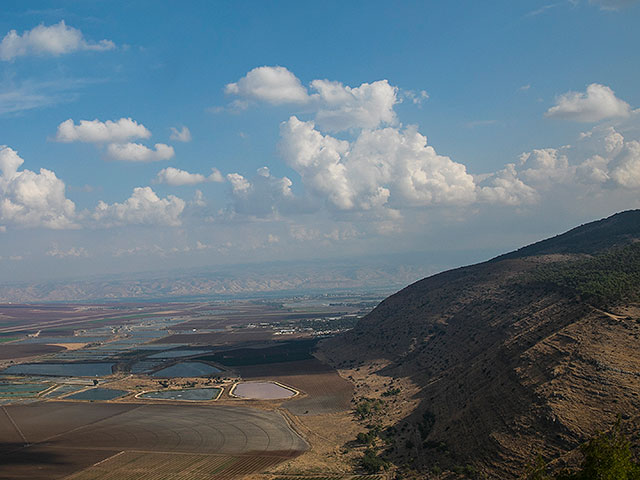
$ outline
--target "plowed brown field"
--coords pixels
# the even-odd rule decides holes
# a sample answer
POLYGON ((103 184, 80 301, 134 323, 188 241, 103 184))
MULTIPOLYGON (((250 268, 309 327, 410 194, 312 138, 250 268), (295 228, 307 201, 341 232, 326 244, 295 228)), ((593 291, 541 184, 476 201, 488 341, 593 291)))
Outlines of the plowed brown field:
POLYGON ((0 422, 0 479, 57 479, 75 473, 85 475, 76 478, 104 478, 98 475, 100 469, 121 470, 122 475, 112 478, 192 478, 197 479, 216 474, 221 466, 232 476, 234 471, 231 467, 252 473, 299 454, 307 449, 307 445, 290 427, 279 413, 233 406, 151 405, 100 403, 47 402, 27 405, 13 405, 2 408, 0 422), (172 463, 183 464, 191 456, 195 466, 191 477, 166 476, 180 467, 172 463), (235 460, 227 465, 219 460, 225 456, 235 460), (134 474, 141 469, 148 471, 150 476, 134 474), (157 474, 152 474, 152 469, 143 465, 153 465, 157 474), (164 464, 158 461, 162 456, 164 464))
POLYGON ((5 344, 0 347, 0 360, 16 359, 59 352, 60 351, 65 350, 65 347, 55 345, 41 344, 5 344))

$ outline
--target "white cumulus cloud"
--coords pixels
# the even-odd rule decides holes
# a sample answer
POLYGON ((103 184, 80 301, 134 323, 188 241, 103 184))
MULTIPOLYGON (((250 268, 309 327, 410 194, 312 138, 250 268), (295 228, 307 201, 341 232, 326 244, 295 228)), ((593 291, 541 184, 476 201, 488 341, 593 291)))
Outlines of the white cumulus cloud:
POLYGON ((180 216, 186 205, 185 201, 173 195, 169 195, 165 198, 161 198, 149 187, 136 187, 129 198, 123 202, 110 204, 100 201, 92 215, 93 219, 101 226, 105 227, 127 225, 152 225, 177 226, 181 224, 180 216))
POLYGON ((167 167, 158 172, 156 179, 157 183, 164 183, 175 186, 188 185, 193 185, 205 182, 206 178, 204 175, 195 173, 190 173, 186 171, 172 167, 167 167))
POLYGON ((236 82, 227 84, 225 88, 225 92, 243 97, 267 102, 275 105, 289 103, 306 103, 309 99, 307 91, 296 76, 286 68, 278 66, 262 66, 251 70, 246 75, 236 82))
MULTIPOLYGON (((260 67, 227 88, 227 93, 236 95, 248 105, 256 100, 274 104, 295 104, 301 112, 281 124, 279 150, 283 161, 297 173, 302 186, 293 190, 293 181, 298 182, 297 177, 274 177, 265 166, 250 178, 235 172, 225 177, 231 186, 232 207, 235 212, 264 217, 281 213, 317 212, 325 205, 333 217, 349 221, 382 219, 389 225, 431 206, 461 207, 484 204, 518 206, 544 202, 558 195, 574 195, 578 198, 591 198, 601 189, 619 189, 621 195, 640 186, 640 142, 625 140, 620 133, 602 123, 594 130, 581 135, 577 145, 534 149, 501 169, 484 175, 470 175, 465 165, 436 152, 416 127, 400 125, 394 106, 403 101, 418 102, 427 98, 429 94, 404 91, 384 80, 353 86, 319 78, 305 86, 295 75, 282 67, 260 67), (348 132, 348 141, 334 132, 348 132)), ((593 83, 583 92, 569 92, 559 97, 545 116, 589 122, 618 117, 632 122, 637 117, 627 103, 617 97, 610 87, 593 83)), ((622 131, 637 131, 633 126, 622 131)))
POLYGON ((227 179, 230 183, 232 187, 232 191, 234 195, 242 194, 250 189, 251 185, 249 181, 245 177, 240 174, 236 173, 232 173, 227 175, 227 179))
POLYGON ((618 98, 610 87, 601 84, 593 83, 587 87, 586 92, 569 92, 562 95, 558 98, 556 105, 548 109, 544 116, 552 118, 557 118, 582 122, 596 122, 604 119, 620 117, 628 117, 631 112, 630 105, 618 98))
POLYGON ((0 146, 0 221, 26 227, 42 227, 54 229, 66 229, 79 227, 75 222, 75 204, 66 197, 64 182, 57 177, 54 172, 43 168, 37 173, 30 170, 18 170, 24 161, 14 150, 6 146, 0 146))
POLYGON ((304 207, 304 203, 295 198, 291 190, 292 182, 288 177, 277 177, 272 175, 268 167, 262 167, 257 170, 255 177, 250 180, 235 172, 226 176, 232 187, 233 211, 237 213, 260 217, 274 216, 284 212, 301 211, 304 207))
POLYGON ((499 203, 515 205, 537 202, 542 199, 545 193, 553 193, 555 189, 571 190, 576 195, 592 195, 602 187, 601 193, 615 189, 627 191, 640 188, 640 142, 633 140, 628 141, 611 126, 598 126, 590 131, 582 134, 578 145, 563 147, 559 149, 549 148, 537 149, 521 154, 518 164, 509 164, 501 171, 485 176, 479 181, 478 188, 479 199, 491 203, 499 203))
POLYGON ((338 210, 369 210, 385 206, 396 207, 424 206, 438 204, 465 204, 475 200, 475 184, 472 176, 467 173, 464 165, 452 161, 449 157, 438 155, 433 148, 427 144, 427 139, 412 127, 402 130, 390 127, 377 130, 365 130, 351 143, 323 134, 316 130, 313 122, 304 122, 294 116, 282 124, 280 150, 285 160, 301 177, 304 184, 312 193, 325 199, 329 205, 338 210))
POLYGON ((490 203, 516 206, 515 205, 527 204, 536 202, 539 198, 537 191, 532 187, 524 183, 518 176, 515 164, 511 163, 506 165, 504 169, 490 176, 478 184, 478 196, 480 200, 490 203))
MULTIPOLYGON (((263 66, 253 69, 237 82, 228 84, 225 89, 226 93, 240 96, 244 101, 251 100, 262 101, 273 104, 306 104, 305 108, 315 114, 316 125, 321 129, 332 132, 337 132, 350 129, 375 128, 382 124, 393 124, 397 123, 394 107, 400 101, 398 97, 399 89, 389 84, 386 79, 370 83, 363 83, 357 87, 346 86, 339 82, 322 79, 313 80, 310 84, 311 95, 295 75, 284 67, 263 66)), ((419 93, 411 92, 410 97, 416 104, 429 97, 423 90, 419 93)), ((240 103, 243 107, 248 104, 240 103)))
POLYGON ((114 160, 132 162, 151 162, 168 160, 172 158, 175 154, 173 147, 158 142, 154 146, 155 150, 148 147, 142 144, 132 142, 123 144, 113 143, 108 145, 107 150, 108 157, 114 160))
POLYGON ((362 84, 358 87, 353 88, 340 83, 326 80, 315 80, 311 82, 311 86, 317 93, 312 96, 318 100, 320 105, 315 118, 316 122, 319 127, 328 131, 337 132, 354 128, 375 128, 382 124, 393 124, 397 121, 393 106, 398 103, 398 91, 397 87, 392 86, 385 80, 362 84))
POLYGON ((640 188, 640 142, 636 141, 628 141, 625 145, 621 152, 614 161, 611 170, 610 175, 612 179, 622 186, 628 188, 640 188))
POLYGON ((30 55, 48 55, 57 56, 83 50, 102 51, 114 49, 115 45, 112 41, 104 39, 96 43, 89 42, 84 37, 81 31, 69 26, 63 20, 56 24, 49 26, 41 24, 20 34, 15 30, 10 30, 0 43, 0 59, 6 61, 12 60, 18 57, 30 55))
POLYGON ((577 166, 576 172, 577 174, 577 180, 586 183, 593 183, 597 184, 607 182, 610 178, 608 168, 608 164, 610 160, 600 155, 595 154, 577 166))
POLYGON ((170 127, 171 132, 170 139, 175 141, 186 142, 191 142, 192 138, 190 130, 185 126, 180 129, 174 127, 170 127))
POLYGON ((73 142, 107 143, 110 142, 124 142, 136 138, 150 138, 151 132, 143 125, 138 123, 130 118, 122 118, 116 121, 108 120, 104 122, 97 120, 81 120, 77 126, 71 118, 61 123, 58 127, 55 139, 60 142, 68 143, 73 142))
POLYGON ((224 182, 224 178, 220 171, 216 168, 212 168, 212 172, 211 173, 207 178, 208 181, 213 182, 220 183, 224 182))
POLYGON ((619 187, 625 189, 635 189, 640 188, 640 143, 636 140, 626 140, 614 127, 597 127, 582 135, 582 142, 591 155, 576 166, 576 181, 587 184, 599 184, 608 189, 619 187))
POLYGON ((558 149, 550 148, 544 149, 535 149, 530 152, 524 153, 520 156, 519 175, 527 182, 531 184, 539 184, 551 182, 558 183, 569 180, 572 173, 569 164, 567 156, 561 153, 558 149))
POLYGON ((206 182, 223 182, 224 180, 223 176, 217 169, 213 168, 212 173, 208 176, 197 173, 192 173, 172 167, 167 167, 158 172, 156 179, 157 183, 164 183, 175 186, 188 185, 193 185, 206 182))

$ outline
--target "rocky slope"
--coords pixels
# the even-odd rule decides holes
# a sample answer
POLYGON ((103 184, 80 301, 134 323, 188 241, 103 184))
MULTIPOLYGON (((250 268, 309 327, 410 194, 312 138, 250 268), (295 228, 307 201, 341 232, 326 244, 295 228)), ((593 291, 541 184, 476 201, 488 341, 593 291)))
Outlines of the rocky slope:
POLYGON ((633 423, 640 413, 640 308, 636 302, 640 289, 640 211, 629 211, 582 227, 484 263, 445 272, 417 282, 386 299, 348 334, 325 343, 320 354, 344 368, 364 366, 380 359, 391 363, 378 373, 395 378, 406 377, 419 387, 420 406, 409 417, 386 420, 395 423, 398 438, 386 453, 397 464, 427 472, 436 464, 446 469, 456 465, 474 464, 487 478, 518 478, 538 451, 547 459, 560 459, 594 433, 611 425, 618 413, 633 423))

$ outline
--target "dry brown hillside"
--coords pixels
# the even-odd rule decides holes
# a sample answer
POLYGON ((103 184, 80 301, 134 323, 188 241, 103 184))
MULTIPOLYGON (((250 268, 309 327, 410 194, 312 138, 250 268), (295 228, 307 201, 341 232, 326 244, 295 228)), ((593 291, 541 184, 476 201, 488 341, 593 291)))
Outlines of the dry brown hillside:
POLYGON ((630 211, 575 229, 568 233, 481 264, 449 271, 421 280, 386 299, 347 334, 324 343, 320 354, 343 368, 363 367, 381 358, 391 362, 378 374, 396 378, 408 378, 419 387, 420 406, 407 418, 393 418, 397 438, 385 454, 406 470, 415 469, 425 476, 435 464, 445 469, 458 465, 472 464, 487 478, 518 478, 538 451, 547 459, 558 459, 599 430, 609 427, 618 413, 632 422, 640 415, 640 308, 636 302, 640 287, 640 211, 630 211))

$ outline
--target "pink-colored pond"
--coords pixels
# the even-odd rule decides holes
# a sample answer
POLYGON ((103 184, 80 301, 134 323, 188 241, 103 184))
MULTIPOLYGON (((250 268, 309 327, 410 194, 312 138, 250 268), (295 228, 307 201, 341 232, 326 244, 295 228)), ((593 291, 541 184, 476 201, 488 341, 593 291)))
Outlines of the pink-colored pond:
POLYGON ((295 395, 294 391, 271 382, 248 382, 244 383, 238 383, 233 391, 233 394, 238 397, 249 399, 262 399, 266 400, 277 399, 282 399, 291 397, 295 395))

